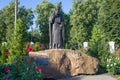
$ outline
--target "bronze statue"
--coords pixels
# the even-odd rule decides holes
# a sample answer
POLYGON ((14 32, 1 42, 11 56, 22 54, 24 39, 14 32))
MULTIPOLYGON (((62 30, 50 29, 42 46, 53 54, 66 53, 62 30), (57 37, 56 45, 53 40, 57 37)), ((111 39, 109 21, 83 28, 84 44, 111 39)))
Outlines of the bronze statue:
POLYGON ((49 35, 50 39, 49 48, 58 49, 63 49, 64 47, 64 20, 62 14, 60 14, 60 8, 58 5, 55 10, 51 16, 49 20, 49 35))

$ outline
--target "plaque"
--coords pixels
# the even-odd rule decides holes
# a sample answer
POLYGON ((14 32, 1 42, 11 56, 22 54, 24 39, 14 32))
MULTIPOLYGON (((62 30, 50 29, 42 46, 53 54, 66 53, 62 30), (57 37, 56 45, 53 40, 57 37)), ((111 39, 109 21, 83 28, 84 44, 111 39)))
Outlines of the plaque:
POLYGON ((35 61, 37 65, 42 67, 50 65, 49 64, 49 58, 36 58, 35 61))

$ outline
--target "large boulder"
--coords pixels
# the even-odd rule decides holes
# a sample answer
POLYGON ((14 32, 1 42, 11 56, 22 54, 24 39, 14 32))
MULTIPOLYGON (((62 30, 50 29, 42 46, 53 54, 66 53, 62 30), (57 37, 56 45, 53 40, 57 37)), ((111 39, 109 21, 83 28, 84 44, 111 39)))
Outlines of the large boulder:
POLYGON ((120 48, 118 48, 115 53, 116 55, 120 56, 120 48))
POLYGON ((98 68, 98 63, 97 59, 87 55, 79 51, 72 50, 60 49, 49 49, 51 50, 47 50, 36 52, 31 52, 29 53, 29 57, 33 59, 37 62, 37 64, 43 68, 43 74, 48 77, 48 76, 60 78, 61 77, 70 76, 74 76, 80 74, 95 74, 97 72, 98 68))

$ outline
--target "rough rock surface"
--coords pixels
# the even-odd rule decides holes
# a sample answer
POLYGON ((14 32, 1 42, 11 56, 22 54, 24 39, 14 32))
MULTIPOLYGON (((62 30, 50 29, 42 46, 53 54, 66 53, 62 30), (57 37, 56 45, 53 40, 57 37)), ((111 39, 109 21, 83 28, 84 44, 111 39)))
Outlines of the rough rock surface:
POLYGON ((49 62, 46 63, 46 61, 45 61, 46 65, 39 65, 42 66, 43 70, 43 74, 45 74, 45 76, 60 78, 60 77, 73 76, 80 74, 95 74, 97 71, 98 67, 98 63, 97 59, 89 56, 79 51, 70 50, 62 49, 49 49, 51 50, 47 50, 36 52, 30 52, 29 55, 30 58, 34 59, 34 61, 38 61, 36 60, 41 58, 44 59, 44 58, 47 59, 47 57, 49 62))
POLYGON ((120 56, 120 48, 116 50, 115 54, 119 56, 120 56))

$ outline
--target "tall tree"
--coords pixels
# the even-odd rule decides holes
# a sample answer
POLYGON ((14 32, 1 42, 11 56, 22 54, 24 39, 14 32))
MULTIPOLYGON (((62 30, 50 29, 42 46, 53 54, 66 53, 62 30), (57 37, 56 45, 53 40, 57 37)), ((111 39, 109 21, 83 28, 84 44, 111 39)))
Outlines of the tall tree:
MULTIPOLYGON (((6 29, 3 31, 2 32, 7 34, 4 34, 8 42, 10 40, 11 36, 10 34, 12 34, 14 30, 14 15, 15 17, 14 8, 14 2, 10 2, 10 4, 3 8, 0 12, 1 16, 0 14, 0 20, 2 24, 0 25, 1 27, 0 26, 1 29, 4 28, 6 29)), ((24 38, 22 38, 26 40, 25 37, 26 39, 27 31, 29 28, 33 23, 33 17, 34 19, 33 11, 30 9, 26 9, 23 5, 22 7, 18 7, 18 13, 17 11, 18 18, 20 18, 23 22, 25 28, 24 29, 25 33, 24 34, 24 38)))
POLYGON ((47 0, 43 0, 42 3, 38 4, 35 11, 37 13, 37 17, 36 24, 39 28, 40 29, 40 33, 41 37, 40 38, 40 42, 45 44, 48 45, 49 43, 49 34, 48 36, 49 32, 49 18, 51 14, 52 13, 55 6, 51 3, 46 1, 47 0))
POLYGON ((31 41, 36 42, 40 42, 40 37, 41 37, 39 28, 34 28, 30 33, 31 37, 31 41))
POLYGON ((6 25, 4 21, 4 18, 3 13, 4 12, 0 11, 0 44, 4 41, 6 41, 6 37, 5 39, 6 33, 6 25))
POLYGON ((70 14, 64 14, 66 13, 63 14, 65 26, 65 41, 66 45, 69 44, 70 35, 70 31, 72 26, 70 24, 70 14))
POLYGON ((98 25, 94 25, 92 32, 92 35, 90 40, 89 41, 89 48, 87 53, 91 56, 96 57, 99 61, 100 66, 102 67, 106 67, 106 62, 109 55, 108 48, 108 44, 106 43, 108 43, 106 34, 104 32, 102 29, 102 27, 98 25))
POLYGON ((70 22, 72 26, 70 33, 70 35, 71 41, 70 41, 72 48, 73 46, 75 50, 76 47, 77 49, 81 47, 83 42, 86 41, 88 41, 89 40, 91 36, 91 32, 93 27, 97 20, 98 15, 98 11, 99 9, 97 5, 96 7, 97 1, 95 0, 73 0, 73 6, 72 13, 70 18, 70 22))
POLYGON ((22 20, 23 21, 24 29, 23 38, 25 42, 29 40, 28 37, 29 39, 28 35, 29 37, 28 30, 29 28, 31 28, 29 27, 33 25, 33 21, 34 15, 33 11, 31 9, 27 9, 23 6, 21 7, 19 7, 18 12, 18 18, 22 20))
POLYGON ((106 33, 109 38, 109 40, 113 40, 114 41, 120 46, 120 0, 103 0, 102 5, 101 3, 101 8, 99 12, 99 16, 98 21, 99 19, 99 25, 101 25, 104 32, 105 33, 106 33))
POLYGON ((5 25, 6 23, 6 39, 9 40, 11 36, 10 34, 12 34, 14 29, 14 3, 12 1, 8 6, 4 7, 2 11, 3 13, 4 19, 3 17, 4 21, 5 25))
POLYGON ((23 49, 24 41, 23 36, 24 38, 23 34, 24 36, 23 31, 24 33, 24 28, 25 28, 22 20, 20 19, 17 20, 16 28, 13 33, 14 34, 10 36, 12 36, 10 40, 9 47, 10 45, 9 52, 10 52, 7 60, 9 64, 13 63, 15 59, 19 56, 19 57, 23 55, 23 49))

